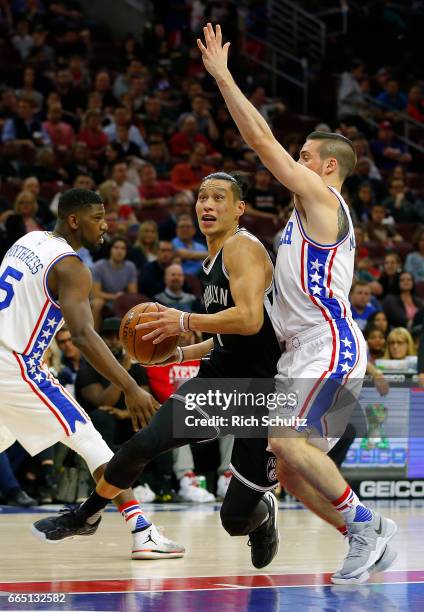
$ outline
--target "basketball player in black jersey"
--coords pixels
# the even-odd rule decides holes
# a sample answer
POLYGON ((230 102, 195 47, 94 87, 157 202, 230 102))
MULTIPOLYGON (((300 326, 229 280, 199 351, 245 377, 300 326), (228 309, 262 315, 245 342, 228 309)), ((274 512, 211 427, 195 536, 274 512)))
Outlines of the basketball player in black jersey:
MULTIPOLYGON (((159 342, 164 338, 189 329, 212 334, 213 338, 198 344, 178 349, 166 363, 202 359, 198 376, 182 385, 160 408, 149 424, 124 444, 108 465, 104 476, 93 494, 78 509, 35 522, 35 529, 44 534, 47 540, 59 540, 90 531, 100 522, 100 514, 107 503, 136 479, 147 463, 159 454, 194 441, 192 437, 175 437, 173 426, 176 420, 182 423, 186 417, 185 396, 199 391, 199 382, 205 381, 204 390, 215 379, 274 378, 280 351, 267 311, 273 276, 273 266, 266 249, 252 234, 238 227, 245 207, 242 197, 242 185, 239 179, 226 173, 215 173, 206 177, 200 186, 196 208, 200 228, 207 240, 209 256, 203 265, 206 281, 204 296, 207 314, 190 314, 163 307, 155 321, 143 323, 139 326, 146 330, 145 338, 159 342)), ((230 535, 248 535, 253 565, 258 569, 268 565, 277 553, 279 540, 276 522, 276 500, 270 490, 277 485, 275 457, 266 450, 267 438, 235 438, 231 462, 233 474, 221 510, 222 524, 230 535)), ((200 438, 199 442, 209 441, 219 436, 219 430, 211 427, 210 436, 200 438)))

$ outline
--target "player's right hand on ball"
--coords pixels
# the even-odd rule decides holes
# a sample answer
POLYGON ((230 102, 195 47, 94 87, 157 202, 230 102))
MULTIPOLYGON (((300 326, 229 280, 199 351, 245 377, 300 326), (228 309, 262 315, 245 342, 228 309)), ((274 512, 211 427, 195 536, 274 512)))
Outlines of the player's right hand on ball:
POLYGON ((159 407, 159 403, 154 398, 151 394, 142 389, 135 383, 129 390, 125 392, 125 402, 131 416, 132 424, 135 431, 137 431, 141 428, 147 425, 159 407))

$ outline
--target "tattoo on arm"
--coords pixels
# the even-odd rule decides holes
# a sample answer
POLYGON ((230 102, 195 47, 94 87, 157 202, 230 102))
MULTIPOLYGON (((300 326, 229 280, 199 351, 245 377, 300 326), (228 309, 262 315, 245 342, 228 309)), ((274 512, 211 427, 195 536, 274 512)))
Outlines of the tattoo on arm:
POLYGON ((340 205, 338 209, 337 217, 338 223, 338 227, 337 242, 347 235, 347 234, 349 230, 349 224, 347 216, 344 210, 342 205, 340 205))

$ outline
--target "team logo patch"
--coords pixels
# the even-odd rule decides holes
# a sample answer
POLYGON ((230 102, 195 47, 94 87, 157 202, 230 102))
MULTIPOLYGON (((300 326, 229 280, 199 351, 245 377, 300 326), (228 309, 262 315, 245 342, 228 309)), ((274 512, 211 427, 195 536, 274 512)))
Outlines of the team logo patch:
POLYGON ((277 480, 276 471, 276 464, 277 460, 275 456, 268 458, 267 467, 267 475, 268 479, 270 482, 274 482, 277 480))

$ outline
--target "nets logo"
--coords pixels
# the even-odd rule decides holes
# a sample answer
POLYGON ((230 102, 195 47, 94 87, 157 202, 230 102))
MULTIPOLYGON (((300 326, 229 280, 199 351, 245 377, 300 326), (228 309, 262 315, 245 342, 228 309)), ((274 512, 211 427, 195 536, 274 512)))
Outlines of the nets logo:
POLYGON ((418 480, 410 481, 406 480, 394 481, 373 481, 365 480, 360 483, 359 490, 359 496, 363 498, 424 498, 424 480, 418 480))
POLYGON ((267 466, 267 475, 269 482, 273 482, 277 480, 276 469, 276 457, 271 457, 268 459, 267 466))

